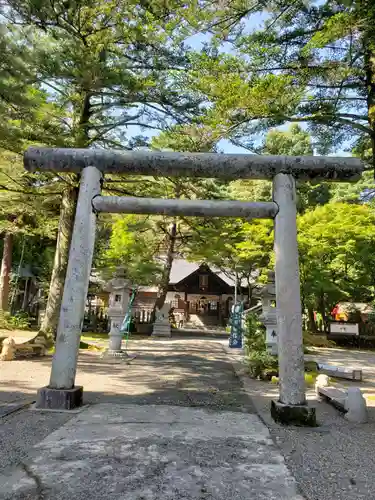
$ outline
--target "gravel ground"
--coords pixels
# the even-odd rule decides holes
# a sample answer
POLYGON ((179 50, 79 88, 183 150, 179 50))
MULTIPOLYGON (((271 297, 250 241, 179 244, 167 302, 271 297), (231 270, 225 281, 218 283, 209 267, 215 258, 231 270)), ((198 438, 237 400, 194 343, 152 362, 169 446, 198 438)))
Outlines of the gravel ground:
POLYGON ((269 410, 271 398, 277 399, 277 387, 272 384, 253 380, 243 374, 243 370, 238 364, 240 356, 232 356, 237 373, 239 373, 246 391, 251 398, 259 415, 269 428, 272 436, 285 458, 288 466, 296 480, 301 492, 307 500, 375 500, 375 408, 369 408, 369 422, 365 424, 354 424, 347 422, 339 412, 328 404, 317 400, 313 391, 308 391, 308 399, 316 408, 319 427, 313 428, 284 427, 277 424, 271 419, 269 410))
MULTIPOLYGON (((215 412, 223 410, 246 412, 256 411, 250 400, 242 390, 220 341, 193 339, 189 341, 176 340, 167 342, 147 341, 136 342, 137 358, 129 365, 101 360, 96 354, 86 353, 80 356, 76 383, 84 385, 86 402, 111 402, 133 404, 155 404, 206 407, 215 412)), ((281 427, 271 420, 269 410, 270 400, 277 396, 277 386, 245 378, 244 386, 257 411, 270 430, 272 436, 284 455, 289 468, 296 479, 301 492, 307 500, 344 500, 375 499, 375 408, 369 408, 370 423, 363 425, 350 424, 333 407, 315 400, 320 427, 313 429, 281 427)), ((36 413, 25 409, 0 419, 0 469, 25 459, 30 448, 67 422, 73 416, 66 414, 36 413)), ((34 396, 36 389, 46 384, 50 370, 50 359, 19 361, 0 365, 0 402, 5 404, 34 396)), ((363 360, 359 352, 354 353, 347 352, 349 362, 356 360, 365 368, 366 378, 371 384, 372 354, 364 355, 363 360)), ((345 351, 337 351, 335 362, 346 362, 345 351)), ((240 360, 232 355, 233 361, 240 360)))
POLYGON ((33 446, 41 441, 51 433, 63 425, 75 415, 63 413, 45 413, 33 412, 26 410, 22 410, 0 419, 0 471, 7 467, 21 462, 27 459, 28 452, 33 446))
MULTIPOLYGON (((97 353, 80 353, 77 375, 77 385, 84 385, 84 403, 102 403, 107 402, 142 405, 171 405, 193 407, 205 407, 214 412, 227 411, 254 413, 255 409, 236 376, 232 366, 222 349, 220 342, 213 340, 190 339, 189 340, 153 341, 140 341, 131 345, 137 356, 130 364, 112 360, 101 359, 97 353)), ((0 410, 0 469, 12 465, 25 459, 29 450, 49 434, 63 425, 75 415, 63 413, 34 412, 26 408, 1 418, 0 410)), ((36 390, 47 383, 50 371, 51 357, 46 357, 41 359, 19 360, 8 363, 0 363, 0 408, 5 410, 11 405, 35 399, 36 390)))

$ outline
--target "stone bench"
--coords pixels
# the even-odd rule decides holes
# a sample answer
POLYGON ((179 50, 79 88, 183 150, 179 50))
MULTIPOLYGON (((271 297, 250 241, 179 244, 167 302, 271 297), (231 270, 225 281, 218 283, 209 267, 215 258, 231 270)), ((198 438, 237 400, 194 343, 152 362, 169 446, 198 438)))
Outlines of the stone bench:
POLYGON ((40 356, 44 356, 45 354, 46 349, 44 345, 40 344, 16 344, 15 347, 15 358, 17 359, 27 357, 40 356))
POLYGON ((323 364, 317 363, 319 373, 322 373, 332 377, 345 379, 350 380, 362 381, 362 370, 360 369, 349 368, 338 366, 323 364))
POLYGON ((347 390, 329 386, 326 387, 318 387, 317 390, 318 395, 344 413, 348 412, 345 407, 345 403, 347 395, 347 390))
POLYGON ((37 335, 33 338, 23 343, 17 344, 13 337, 8 337, 2 340, 1 347, 0 361, 11 361, 17 359, 21 359, 26 357, 43 356, 46 354, 46 344, 44 339, 39 337, 39 339, 37 335))
POLYGON ((329 379, 327 375, 319 375, 316 380, 315 389, 317 395, 334 406, 338 410, 345 414, 345 417, 348 421, 358 423, 367 423, 367 408, 366 401, 362 394, 361 390, 357 387, 349 387, 348 389, 337 387, 329 386, 329 379))

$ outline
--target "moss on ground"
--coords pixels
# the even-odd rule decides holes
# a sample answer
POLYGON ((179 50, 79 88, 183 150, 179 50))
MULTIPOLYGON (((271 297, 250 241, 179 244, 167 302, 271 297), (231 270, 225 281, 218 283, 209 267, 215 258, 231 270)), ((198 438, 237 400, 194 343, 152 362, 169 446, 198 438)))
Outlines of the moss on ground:
MULTIPOLYGON (((316 379, 319 374, 319 372, 305 372, 305 385, 311 387, 315 385, 315 383, 316 379)), ((277 376, 273 376, 270 383, 277 384, 279 383, 279 379, 277 376)))

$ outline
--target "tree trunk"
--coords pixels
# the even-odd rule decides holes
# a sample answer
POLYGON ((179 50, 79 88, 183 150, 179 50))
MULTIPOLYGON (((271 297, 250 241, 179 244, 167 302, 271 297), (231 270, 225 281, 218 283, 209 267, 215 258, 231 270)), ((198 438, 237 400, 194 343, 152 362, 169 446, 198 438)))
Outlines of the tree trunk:
MULTIPOLYGON (((63 191, 56 248, 48 298, 45 314, 40 329, 40 334, 45 337, 56 337, 58 323, 63 293, 68 262, 70 246, 74 223, 78 193, 78 188, 70 187, 63 191)), ((80 115, 75 138, 75 146, 82 148, 88 147, 89 137, 89 125, 91 114, 91 93, 85 89, 79 89, 82 96, 81 105, 79 111, 80 115)), ((79 181, 79 176, 76 176, 76 180, 79 181)))
POLYGON ((252 297, 252 293, 253 295, 252 286, 250 280, 250 278, 247 278, 248 292, 248 300, 249 308, 251 307, 252 297))
POLYGON ((51 277, 48 299, 45 314, 41 326, 41 332, 48 336, 55 336, 57 328, 64 286, 69 254, 70 245, 73 228, 77 197, 77 189, 70 187, 64 190, 62 197, 58 233, 54 262, 51 277))
POLYGON ((12 258, 13 236, 11 233, 5 233, 4 240, 3 254, 1 267, 0 284, 0 310, 5 311, 9 311, 9 301, 10 281, 10 277, 12 262, 12 258))
POLYGON ((168 290, 169 284, 172 265, 173 263, 175 248, 177 233, 177 226, 175 221, 172 226, 168 235, 168 244, 166 258, 166 262, 164 267, 162 279, 159 285, 158 295, 157 299, 155 303, 155 308, 161 309, 164 305, 168 290))
POLYGON ((315 324, 314 310, 310 307, 308 307, 308 323, 309 323, 308 327, 311 332, 315 333, 317 331, 316 322, 315 324))
POLYGON ((365 76, 365 80, 367 91, 367 98, 368 120, 371 129, 370 136, 370 140, 372 153, 371 157, 372 163, 372 168, 374 168, 374 177, 375 175, 375 49, 374 51, 375 43, 375 10, 370 8, 363 13, 363 14, 367 20, 367 25, 365 30, 365 34, 363 38, 364 64, 365 76))
MULTIPOLYGON (((325 295, 323 291, 322 291, 320 296, 319 299, 319 305, 318 310, 320 313, 322 317, 322 326, 324 332, 326 329, 326 312, 325 299, 325 295)), ((320 331, 322 331, 320 327, 320 331)))
POLYGON ((29 285, 30 279, 28 278, 26 278, 25 283, 23 300, 22 301, 22 305, 21 307, 22 311, 27 312, 27 308, 29 303, 29 285))

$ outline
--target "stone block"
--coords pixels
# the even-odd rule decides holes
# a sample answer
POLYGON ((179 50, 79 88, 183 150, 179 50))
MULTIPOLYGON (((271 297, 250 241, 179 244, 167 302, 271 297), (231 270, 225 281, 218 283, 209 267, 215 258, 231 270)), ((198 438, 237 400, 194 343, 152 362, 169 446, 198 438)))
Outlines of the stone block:
POLYGON ((171 328, 169 322, 163 324, 159 323, 155 323, 153 326, 152 336, 155 337, 171 337, 171 328))
POLYGON ((358 387, 349 387, 347 390, 347 396, 345 402, 345 408, 346 412, 345 417, 348 421, 358 423, 366 423, 368 419, 366 401, 361 391, 358 387))
POLYGON ((317 427, 316 416, 316 409, 307 405, 290 405, 282 403, 279 401, 271 401, 271 415, 275 422, 285 425, 305 426, 310 427, 317 427))
POLYGON ((328 375, 324 374, 321 374, 317 376, 315 383, 315 389, 316 395, 320 396, 319 395, 319 388, 326 387, 330 386, 329 385, 329 379, 328 375))
POLYGON ((325 400, 341 412, 345 412, 345 403, 347 395, 345 388, 340 388, 329 386, 319 386, 315 389, 317 390, 317 395, 325 400))
POLYGON ((362 381, 362 370, 353 368, 336 366, 323 364, 318 364, 319 371, 333 377, 351 380, 355 380, 362 381))
POLYGON ((3 361, 11 361, 15 359, 16 346, 15 341, 12 337, 9 337, 4 340, 2 344, 2 348, 0 356, 0 360, 3 361))
POLYGON ((109 350, 114 351, 121 351, 122 340, 123 338, 123 334, 119 332, 115 333, 111 333, 110 331, 109 336, 109 350))
POLYGON ((36 404, 36 408, 41 409, 67 410, 71 410, 83 405, 83 386, 77 386, 70 389, 55 389, 47 387, 44 387, 38 390, 36 404))

